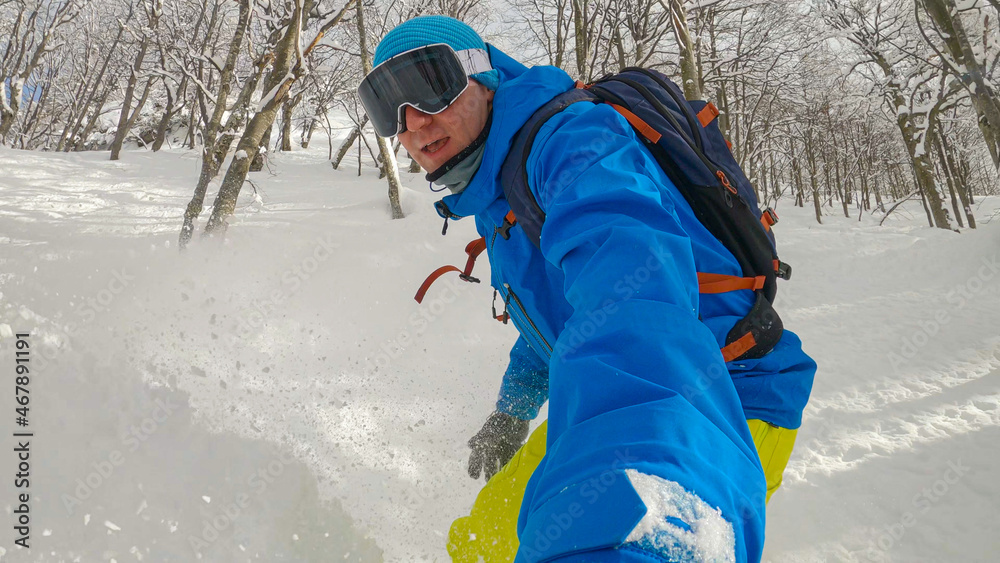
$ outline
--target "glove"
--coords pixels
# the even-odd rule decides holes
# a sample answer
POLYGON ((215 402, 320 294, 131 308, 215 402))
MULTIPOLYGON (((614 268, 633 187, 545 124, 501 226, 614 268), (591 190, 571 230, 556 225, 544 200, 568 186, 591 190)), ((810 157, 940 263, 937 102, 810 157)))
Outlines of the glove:
POLYGON ((474 479, 478 479, 482 471, 487 481, 505 465, 506 465, 525 441, 529 431, 529 421, 519 419, 498 411, 491 414, 482 428, 468 443, 472 451, 469 458, 468 473, 474 479))

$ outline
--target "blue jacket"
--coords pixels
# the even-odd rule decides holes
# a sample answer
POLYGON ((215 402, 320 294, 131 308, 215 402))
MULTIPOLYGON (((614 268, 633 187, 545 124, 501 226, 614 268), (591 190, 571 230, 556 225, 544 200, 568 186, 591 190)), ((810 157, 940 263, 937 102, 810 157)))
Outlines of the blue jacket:
POLYGON ((528 161, 529 183, 546 216, 539 251, 516 226, 508 241, 495 234, 509 208, 497 179, 513 135, 536 109, 560 92, 573 88, 573 79, 555 67, 526 68, 491 46, 491 60, 502 76, 493 104, 493 119, 480 168, 466 189, 441 200, 453 217, 475 216, 478 231, 486 238, 493 279, 521 336, 513 348, 498 407, 521 418, 533 418, 546 397, 550 400, 547 454, 529 482, 517 526, 521 544, 518 562, 585 556, 588 561, 621 561, 645 551, 676 561, 712 559, 701 541, 706 529, 726 529, 731 536, 731 552, 718 560, 758 561, 763 547, 765 480, 745 420, 753 416, 786 427, 797 428, 815 367, 790 331, 766 358, 726 366, 718 348, 729 329, 751 306, 753 295, 747 290, 700 301, 696 271, 742 275, 734 258, 698 221, 685 201, 617 112, 605 105, 578 103, 551 119, 537 135, 528 161))

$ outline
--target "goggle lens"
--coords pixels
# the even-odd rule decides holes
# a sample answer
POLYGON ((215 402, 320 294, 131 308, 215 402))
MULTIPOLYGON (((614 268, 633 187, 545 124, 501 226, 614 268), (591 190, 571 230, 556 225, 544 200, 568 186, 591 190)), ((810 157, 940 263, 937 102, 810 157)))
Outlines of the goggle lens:
POLYGON ((405 106, 410 105, 423 112, 433 114, 439 113, 445 109, 464 91, 468 84, 468 78, 455 52, 448 45, 437 44, 406 52, 387 60, 365 77, 358 89, 359 95, 377 134, 383 137, 389 137, 404 131, 405 106))

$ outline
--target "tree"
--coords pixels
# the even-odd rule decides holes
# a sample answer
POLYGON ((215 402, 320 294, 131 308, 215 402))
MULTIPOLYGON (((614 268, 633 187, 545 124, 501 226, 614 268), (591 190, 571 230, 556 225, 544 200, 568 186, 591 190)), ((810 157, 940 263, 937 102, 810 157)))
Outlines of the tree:
MULTIPOLYGON (((391 149, 387 139, 376 135, 376 139, 380 153, 382 174, 387 177, 388 187, 388 195, 391 211, 392 219, 400 219, 405 217, 400 204, 399 197, 400 182, 395 152, 391 149)), ((356 5, 356 22, 359 38, 360 54, 363 72, 367 74, 373 70, 367 48, 367 36, 364 21, 364 10, 363 3, 358 1, 356 5)))
MULTIPOLYGON (((13 24, 0 64, 0 143, 5 143, 14 123, 18 117, 25 94, 25 83, 35 74, 45 55, 57 48, 61 31, 77 17, 85 0, 16 0, 9 3, 13 24)), ((8 7, 1 3, 0 7, 8 7)), ((28 92, 33 96, 36 92, 28 92)))
POLYGON ((875 74, 866 74, 880 90, 887 104, 896 117, 896 123, 908 151, 915 179, 933 218, 932 226, 952 230, 951 220, 943 203, 939 187, 934 174, 934 166, 931 154, 933 131, 930 126, 935 114, 953 91, 928 68, 925 59, 911 57, 915 48, 905 0, 882 0, 870 2, 863 0, 826 0, 823 9, 824 20, 844 39, 855 46, 861 58, 854 63, 854 68, 864 67, 875 74), (940 82, 940 88, 935 88, 933 82, 940 82))
MULTIPOLYGON (((958 10, 953 0, 918 0, 918 2, 930 16, 935 26, 938 38, 943 41, 947 53, 942 53, 921 26, 921 31, 928 44, 936 50, 945 69, 962 82, 968 93, 977 116, 977 123, 996 167, 1000 170, 1000 101, 986 77, 987 67, 980 62, 958 10)), ((987 55, 986 45, 982 45, 981 53, 987 55)), ((919 24, 919 13, 916 18, 919 24)))
POLYGON ((238 143, 236 153, 228 169, 213 205, 213 211, 206 225, 205 235, 224 234, 228 217, 233 214, 238 196, 250 167, 250 163, 257 154, 261 140, 274 121, 277 113, 294 83, 306 73, 305 59, 329 30, 340 22, 354 0, 349 0, 344 4, 325 13, 318 18, 322 22, 313 38, 304 49, 300 39, 301 30, 306 26, 309 13, 319 13, 318 3, 307 10, 301 0, 280 18, 279 33, 273 49, 274 56, 271 62, 271 70, 264 84, 265 93, 248 123, 238 143))
POLYGON ((682 0, 660 0, 661 5, 670 12, 673 33, 679 48, 679 54, 682 86, 685 97, 689 100, 703 100, 702 85, 703 79, 701 75, 694 44, 688 26, 687 13, 682 0))
MULTIPOLYGON (((251 8, 249 0, 239 0, 239 13, 234 32, 229 44, 227 56, 218 81, 219 89, 215 96, 213 111, 205 127, 201 169, 193 197, 186 207, 183 223, 179 237, 179 247, 183 250, 189 242, 193 234, 195 221, 202 211, 204 200, 209 182, 215 177, 225 158, 232 140, 232 133, 224 134, 222 140, 217 140, 222 126, 222 118, 228 107, 228 99, 232 88, 235 68, 249 25, 251 8)), ((264 60, 259 60, 252 78, 248 78, 227 122, 227 128, 241 121, 263 67, 264 60)), ((199 90, 199 97, 206 93, 199 90)))

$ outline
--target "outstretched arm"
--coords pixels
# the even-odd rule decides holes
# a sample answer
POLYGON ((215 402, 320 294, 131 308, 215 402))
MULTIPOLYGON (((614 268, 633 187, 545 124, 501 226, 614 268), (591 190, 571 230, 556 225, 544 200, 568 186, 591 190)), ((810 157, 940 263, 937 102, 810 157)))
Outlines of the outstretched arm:
POLYGON ((574 311, 557 340, 549 366, 549 450, 528 486, 519 521, 520 561, 549 560, 586 552, 587 561, 618 560, 631 549, 660 552, 670 560, 754 561, 761 555, 764 527, 764 479, 735 389, 713 335, 698 319, 698 286, 690 240, 673 207, 686 204, 666 178, 658 185, 659 167, 637 142, 628 124, 609 107, 577 104, 552 119, 538 136, 528 164, 533 192, 547 215, 540 238, 543 256, 565 274, 564 294, 574 311), (572 334, 588 336, 581 344, 572 334))

